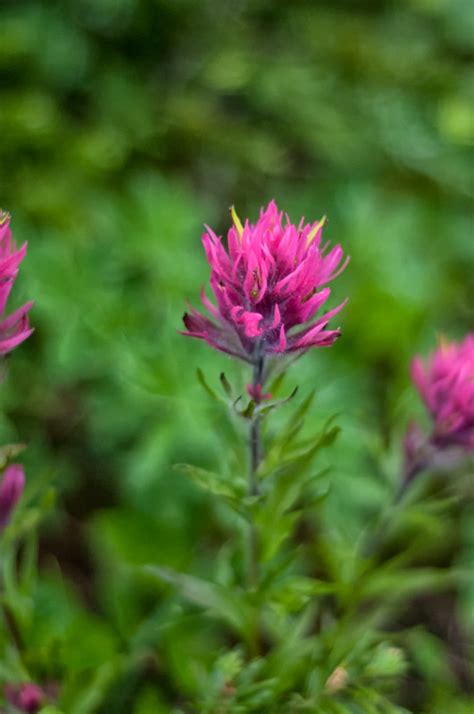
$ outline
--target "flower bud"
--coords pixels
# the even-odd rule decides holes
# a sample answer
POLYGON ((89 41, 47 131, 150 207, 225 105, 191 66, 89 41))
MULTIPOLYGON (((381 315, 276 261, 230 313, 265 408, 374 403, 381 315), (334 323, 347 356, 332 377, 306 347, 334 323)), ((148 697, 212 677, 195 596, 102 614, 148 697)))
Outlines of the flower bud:
POLYGON ((348 671, 342 666, 338 666, 332 673, 326 682, 325 688, 330 694, 334 694, 345 688, 348 682, 349 678, 348 671))
POLYGON ((37 685, 33 683, 23 683, 15 685, 11 684, 5 686, 5 696, 8 702, 21 712, 28 714, 36 714, 40 709, 45 699, 43 690, 37 685))

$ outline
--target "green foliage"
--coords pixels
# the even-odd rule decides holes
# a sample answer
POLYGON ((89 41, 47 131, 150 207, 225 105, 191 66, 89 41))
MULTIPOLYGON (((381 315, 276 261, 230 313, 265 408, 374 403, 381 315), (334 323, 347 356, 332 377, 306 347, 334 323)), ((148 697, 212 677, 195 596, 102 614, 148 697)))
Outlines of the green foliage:
POLYGON ((12 212, 15 240, 30 243, 11 299, 35 298, 33 337, 12 355, 2 387, 1 445, 0 467, 14 459, 26 464, 27 494, 2 538, 2 617, 10 626, 0 628, 0 681, 60 681, 60 698, 43 712, 126 714, 209 712, 267 712, 471 714, 468 662, 473 607, 472 468, 444 478, 430 475, 393 509, 405 422, 422 411, 408 383, 408 363, 414 352, 432 349, 437 331, 458 338, 469 328, 473 264, 470 145, 472 141, 470 64, 473 14, 465 1, 323 2, 108 0, 3 2, 0 11, 0 205, 12 212), (351 298, 341 317, 343 337, 334 348, 306 354, 269 386, 273 401, 260 407, 267 451, 259 472, 261 495, 242 498, 248 460, 241 443, 257 406, 245 397, 246 376, 227 358, 176 334, 186 299, 195 302, 208 273, 198 238, 205 221, 222 233, 228 222, 227 208, 235 204, 242 220, 273 196, 293 218, 330 216, 325 235, 349 252, 352 264, 333 286, 333 299, 351 298), (262 566, 260 591, 243 592, 248 557, 243 542, 249 518, 259 527, 262 566), (264 651, 250 656, 254 611, 263 609, 264 651), (13 646, 11 627, 17 628, 22 646, 13 646), (328 418, 337 411, 340 430, 328 418))
POLYGON ((212 614, 221 618, 242 636, 248 637, 250 614, 244 593, 238 593, 234 590, 226 588, 217 583, 211 583, 189 575, 177 573, 165 568, 154 566, 147 566, 147 572, 164 581, 176 585, 183 596, 192 603, 196 604, 208 611, 212 614))

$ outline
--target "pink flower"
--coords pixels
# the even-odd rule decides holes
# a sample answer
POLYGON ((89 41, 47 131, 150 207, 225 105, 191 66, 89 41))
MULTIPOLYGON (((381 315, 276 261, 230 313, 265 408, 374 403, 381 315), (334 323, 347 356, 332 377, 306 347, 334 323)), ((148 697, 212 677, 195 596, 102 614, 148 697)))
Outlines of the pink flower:
POLYGON ((460 344, 441 342, 437 350, 429 358, 425 366, 419 356, 412 361, 411 372, 412 378, 434 421, 434 425, 431 441, 440 447, 453 446, 460 446, 474 451, 474 334, 468 334, 460 344))
POLYGON ((33 303, 29 302, 15 311, 9 317, 3 317, 4 310, 12 287, 19 270, 19 266, 26 253, 26 243, 17 251, 12 239, 10 227, 10 215, 0 210, 0 315, 4 319, 0 318, 0 356, 4 355, 12 350, 27 338, 33 331, 29 326, 27 314, 33 303))
POLYGON ((262 209, 257 223, 253 225, 246 221, 244 227, 232 208, 233 225, 228 232, 226 250, 221 239, 209 227, 203 237, 203 244, 211 270, 210 284, 217 306, 202 293, 201 300, 209 315, 205 315, 193 308, 183 317, 186 330, 183 334, 203 339, 215 348, 255 364, 264 355, 275 355, 309 349, 313 346, 329 346, 341 335, 339 329, 328 329, 329 320, 342 309, 344 302, 315 319, 318 312, 330 295, 329 282, 342 272, 348 261, 340 265, 344 253, 338 244, 328 251, 328 243, 321 247, 321 235, 325 220, 307 225, 302 218, 297 227, 278 210, 275 202, 271 201, 266 210, 262 209))
POLYGON ((16 685, 8 684, 5 688, 5 695, 8 702, 22 712, 29 714, 34 714, 38 712, 45 700, 44 692, 39 686, 33 683, 23 683, 16 685))
POLYGON ((3 478, 0 484, 0 532, 5 528, 9 521, 12 513, 16 505, 20 499, 24 489, 25 479, 23 467, 18 464, 11 464, 6 469, 4 473, 3 478))

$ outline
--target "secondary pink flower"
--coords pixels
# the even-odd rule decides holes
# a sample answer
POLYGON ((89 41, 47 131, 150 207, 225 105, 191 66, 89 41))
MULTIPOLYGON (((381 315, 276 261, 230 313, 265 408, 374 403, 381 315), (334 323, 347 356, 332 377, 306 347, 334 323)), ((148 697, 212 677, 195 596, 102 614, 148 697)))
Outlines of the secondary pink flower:
POLYGON ((16 505, 20 499, 24 489, 25 479, 23 467, 18 464, 11 464, 5 469, 3 478, 0 484, 0 533, 5 527, 9 521, 12 513, 16 505))
POLYGON ((23 683, 16 685, 6 685, 5 690, 5 694, 7 701, 20 711, 29 714, 36 714, 40 709, 45 700, 44 692, 39 686, 33 683, 23 683))
POLYGON ((442 342, 424 365, 419 356, 412 361, 411 372, 412 378, 434 421, 432 442, 440 446, 461 446, 474 451, 474 334, 468 334, 460 344, 442 342))
POLYGON ((330 346, 340 335, 339 329, 328 329, 329 320, 342 309, 344 303, 314 319, 330 294, 328 283, 341 273, 348 261, 340 265, 344 253, 338 244, 328 250, 328 244, 320 246, 324 219, 314 223, 305 223, 303 218, 296 227, 279 211, 275 202, 271 201, 267 208, 262 209, 257 224, 250 224, 248 219, 243 227, 232 208, 233 225, 228 232, 226 250, 221 239, 208 226, 202 240, 211 271, 210 285, 218 306, 215 306, 202 292, 201 299, 209 317, 192 308, 184 316, 185 334, 205 340, 213 347, 253 363, 265 354, 272 355, 305 350, 311 346, 330 346))
POLYGON ((33 331, 29 326, 27 314, 32 306, 32 302, 27 303, 7 317, 3 316, 7 301, 12 287, 19 270, 19 266, 26 253, 26 242, 18 251, 13 241, 10 226, 10 215, 0 210, 0 317, 0 352, 0 356, 11 351, 28 337, 33 331))

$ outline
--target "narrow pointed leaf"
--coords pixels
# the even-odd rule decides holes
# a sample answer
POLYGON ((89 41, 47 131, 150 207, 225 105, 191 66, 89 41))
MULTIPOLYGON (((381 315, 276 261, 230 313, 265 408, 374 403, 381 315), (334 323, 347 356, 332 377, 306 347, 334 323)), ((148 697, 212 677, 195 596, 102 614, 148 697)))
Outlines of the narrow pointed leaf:
POLYGON ((164 567, 150 565, 145 567, 146 572, 160 580, 176 587, 184 598, 208 611, 210 615, 223 620, 236 631, 244 636, 248 635, 249 610, 243 594, 241 596, 234 590, 229 589, 219 584, 210 582, 196 577, 180 573, 164 567))
POLYGON ((220 474, 188 464, 175 464, 174 469, 188 476, 198 485, 205 490, 215 495, 233 498, 238 498, 245 493, 245 482, 236 479, 232 481, 220 474))
POLYGON ((232 398, 232 388, 229 382, 226 377, 225 373, 221 371, 220 377, 220 381, 223 388, 226 394, 229 398, 232 398))
POLYGON ((204 375, 203 371, 199 368, 197 368, 196 372, 198 380, 201 385, 212 399, 219 402, 223 401, 219 395, 210 387, 204 375))

